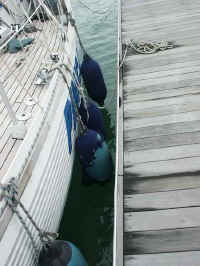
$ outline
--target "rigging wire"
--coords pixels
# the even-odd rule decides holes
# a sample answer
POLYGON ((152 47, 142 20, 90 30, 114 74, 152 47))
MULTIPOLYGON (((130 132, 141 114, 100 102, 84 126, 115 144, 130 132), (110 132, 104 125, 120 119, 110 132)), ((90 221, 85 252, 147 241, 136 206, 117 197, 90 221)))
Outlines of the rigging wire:
POLYGON ((78 0, 79 3, 90 11, 94 14, 103 15, 107 14, 108 10, 100 12, 100 11, 95 10, 91 8, 86 4, 84 3, 80 0, 78 0))

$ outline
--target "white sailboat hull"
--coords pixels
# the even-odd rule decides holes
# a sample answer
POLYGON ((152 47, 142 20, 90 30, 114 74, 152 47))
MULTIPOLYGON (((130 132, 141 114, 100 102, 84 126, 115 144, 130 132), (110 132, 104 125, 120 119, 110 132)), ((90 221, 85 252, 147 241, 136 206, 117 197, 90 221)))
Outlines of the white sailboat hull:
MULTIPOLYGON (((67 90, 65 86, 59 96, 60 100, 55 112, 53 121, 49 125, 49 131, 44 144, 38 156, 38 148, 32 156, 32 160, 36 160, 35 165, 31 173, 31 176, 22 195, 21 200, 35 221, 42 230, 53 232, 57 232, 59 224, 63 211, 70 183, 74 157, 74 147, 72 150, 72 154, 69 153, 68 142, 64 112, 66 101, 69 97, 67 90)), ((13 216, 0 242, 0 252, 1 256, 0 261, 0 266, 29 265, 33 265, 34 260, 35 251, 27 234, 16 215, 13 216)), ((32 232, 39 247, 41 245, 37 236, 37 232, 31 226, 29 221, 27 223, 32 232)), ((74 145, 74 140, 75 130, 72 133, 72 148, 74 145)), ((51 108, 55 110, 55 105, 51 108)))
MULTIPOLYGON (((68 122, 65 116, 66 101, 71 102, 68 90, 67 85, 59 71, 55 70, 47 91, 40 104, 40 109, 34 116, 28 129, 26 136, 18 150, 6 174, 3 179, 3 182, 13 177, 19 180, 21 200, 31 216, 41 230, 51 232, 57 232, 65 204, 70 184, 74 158, 74 145, 76 133, 74 117, 72 112, 72 119, 71 136, 69 139, 69 133, 66 126, 68 122), (69 143, 70 139, 72 150, 70 152, 69 143)), ((26 231, 17 216, 7 207, 0 219, 0 266, 30 266, 35 265, 35 258, 36 252, 26 231)), ((64 62, 74 71, 79 72, 76 56, 76 35, 73 27, 69 25, 68 29, 66 47, 68 54, 64 62)), ((24 221, 27 225, 33 237, 38 249, 42 247, 36 230, 27 219, 19 206, 17 209, 22 216, 24 221)), ((66 72, 65 74, 69 85, 71 84, 72 78, 70 74, 66 72)))

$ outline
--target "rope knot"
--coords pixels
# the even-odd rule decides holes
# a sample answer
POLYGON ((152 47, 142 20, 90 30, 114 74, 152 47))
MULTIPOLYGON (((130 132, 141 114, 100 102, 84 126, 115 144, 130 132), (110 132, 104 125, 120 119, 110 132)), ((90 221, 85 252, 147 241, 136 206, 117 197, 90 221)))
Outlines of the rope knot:
POLYGON ((6 202, 11 206, 16 207, 18 203, 17 199, 18 193, 18 187, 16 183, 16 181, 13 177, 7 184, 1 184, 0 187, 2 191, 2 193, 0 199, 0 200, 5 199, 6 202))

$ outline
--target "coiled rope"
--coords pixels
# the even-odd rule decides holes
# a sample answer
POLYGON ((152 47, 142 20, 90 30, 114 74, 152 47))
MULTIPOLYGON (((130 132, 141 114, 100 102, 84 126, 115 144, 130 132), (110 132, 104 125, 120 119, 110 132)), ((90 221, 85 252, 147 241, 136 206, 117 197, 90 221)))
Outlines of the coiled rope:
POLYGON ((131 39, 132 40, 128 40, 122 45, 125 47, 124 52, 124 54, 121 62, 119 66, 119 69, 123 66, 125 59, 127 55, 128 50, 131 50, 131 52, 141 54, 151 54, 155 53, 159 51, 163 51, 169 49, 175 48, 177 46, 173 43, 175 42, 166 41, 156 42, 157 41, 141 42, 137 42, 131 39))

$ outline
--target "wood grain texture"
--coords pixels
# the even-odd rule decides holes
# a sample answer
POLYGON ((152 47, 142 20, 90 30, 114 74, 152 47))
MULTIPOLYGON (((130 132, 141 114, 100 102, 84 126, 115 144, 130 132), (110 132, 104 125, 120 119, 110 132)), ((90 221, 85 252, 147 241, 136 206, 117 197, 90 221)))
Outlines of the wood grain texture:
POLYGON ((200 206, 200 189, 198 188, 196 189, 191 189, 181 190, 162 192, 149 193, 132 195, 125 195, 124 200, 124 211, 127 212, 137 212, 146 210, 150 211, 166 209, 184 208, 189 206, 192 207, 196 206, 200 206))
POLYGON ((172 174, 160 176, 157 177, 153 176, 146 178, 138 178, 137 174, 129 174, 125 175, 124 180, 124 194, 129 194, 129 195, 133 194, 148 193, 163 191, 170 191, 183 189, 198 188, 200 187, 200 171, 196 171, 198 172, 188 173, 172 174))
POLYGON ((124 254, 148 254, 153 253, 174 252, 200 250, 200 227, 194 227, 192 228, 188 228, 169 230, 150 231, 134 232, 125 233, 124 236, 124 254))
POLYGON ((152 211, 130 212, 126 212, 124 215, 125 222, 124 223, 124 231, 127 232, 145 231, 156 230, 161 230, 181 228, 185 228, 196 227, 200 226, 200 218, 199 220, 200 207, 190 207, 188 208, 183 208, 164 210, 152 211))
POLYGON ((137 164, 143 163, 154 162, 172 160, 183 158, 199 157, 200 155, 200 144, 194 144, 192 145, 175 146, 159 149, 144 150, 132 151, 126 150, 124 155, 125 161, 127 165, 131 165, 132 163, 137 164))
POLYGON ((199 217, 200 205, 200 95, 200 35, 199 31, 200 23, 200 4, 199 0, 189 1, 180 0, 176 1, 170 0, 135 0, 133 1, 122 1, 122 42, 132 39, 137 42, 144 41, 174 41, 177 46, 175 48, 147 55, 134 53, 129 49, 123 65, 123 89, 124 115, 123 119, 124 131, 123 139, 124 151, 124 266, 199 266, 200 248, 200 221, 199 217))
POLYGON ((127 141, 133 140, 139 138, 144 138, 160 136, 166 135, 166 131, 167 133, 167 135, 173 134, 190 133, 195 132, 200 130, 200 120, 193 121, 181 122, 173 123, 169 123, 165 125, 159 126, 160 125, 151 126, 147 126, 147 128, 144 124, 143 127, 134 129, 135 130, 130 129, 125 131, 125 138, 123 138, 127 141))
MULTIPOLYGON (((124 144, 126 151, 130 152, 135 151, 143 150, 156 149, 160 149, 168 147, 179 146, 185 145, 186 152, 187 150, 187 145, 196 144, 200 143, 200 133, 198 130, 197 132, 193 132, 178 134, 167 134, 167 132, 166 131, 166 135, 153 137, 136 139, 131 141, 125 141, 124 144)), ((189 153, 188 156, 185 157, 190 157, 189 153)), ((134 160, 131 161, 134 163, 134 160)))
MULTIPOLYGON (((40 70, 45 62, 49 61, 50 51, 61 51, 60 34, 50 22, 46 22, 39 26, 42 30, 28 36, 36 39, 28 51, 23 50, 16 54, 1 54, 1 65, 4 70, 4 88, 13 107, 14 112, 17 114, 24 112, 30 112, 33 116, 39 109, 38 105, 31 107, 27 107, 24 103, 25 98, 32 97, 40 101, 45 93, 44 86, 36 86, 34 83, 38 70, 40 70), (16 61, 20 58, 25 58, 25 60, 20 67, 16 67, 16 61), (47 37, 44 42, 44 30, 47 37)), ((17 143, 11 146, 10 128, 12 124, 4 104, 0 101, 0 144, 1 158, 2 158, 0 166, 0 180, 6 172, 20 145, 21 141, 15 142, 17 143)), ((27 127, 29 126, 31 119, 29 121, 25 121, 27 127)), ((52 67, 51 62, 48 67, 52 67)), ((38 22, 34 22, 38 26, 38 22)))
POLYGON ((173 160, 168 160, 155 162, 151 162, 136 164, 134 166, 134 162, 130 165, 125 165, 124 174, 127 175, 135 175, 139 178, 148 178, 153 176, 156 177, 161 177, 166 175, 181 174, 185 173, 186 172, 191 173, 200 171, 200 167, 199 160, 200 162, 200 157, 193 157, 191 158, 182 158, 173 160))
POLYGON ((124 265, 127 266, 186 266, 190 265, 195 266, 199 266, 199 263, 200 251, 193 251, 191 252, 185 252, 167 253, 155 254, 135 255, 127 255, 125 256, 124 265))

